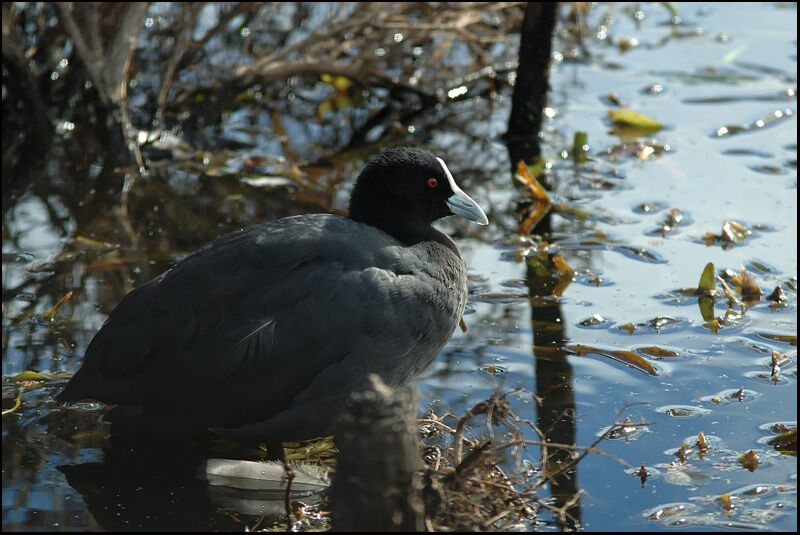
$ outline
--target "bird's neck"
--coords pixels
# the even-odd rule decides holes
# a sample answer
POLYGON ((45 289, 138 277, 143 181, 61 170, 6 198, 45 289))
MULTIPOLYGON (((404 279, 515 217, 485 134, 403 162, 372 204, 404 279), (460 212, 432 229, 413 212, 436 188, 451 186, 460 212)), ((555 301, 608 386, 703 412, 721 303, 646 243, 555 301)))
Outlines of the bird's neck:
POLYGON ((387 233, 405 245, 409 246, 426 241, 432 241, 440 243, 452 250, 456 255, 461 256, 454 242, 447 236, 434 228, 429 224, 409 219, 407 212, 395 209, 391 210, 385 210, 359 211, 350 214, 350 219, 371 225, 387 233))

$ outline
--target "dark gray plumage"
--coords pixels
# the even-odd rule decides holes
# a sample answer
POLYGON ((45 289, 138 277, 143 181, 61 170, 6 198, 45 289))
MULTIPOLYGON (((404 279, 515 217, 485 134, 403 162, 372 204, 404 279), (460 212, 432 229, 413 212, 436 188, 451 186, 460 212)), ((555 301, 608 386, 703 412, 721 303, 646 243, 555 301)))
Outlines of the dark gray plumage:
POLYGON ((398 148, 385 151, 373 158, 358 178, 350 201, 350 218, 325 214, 295 216, 253 226, 224 236, 204 246, 155 279, 130 292, 115 309, 87 348, 83 365, 56 399, 64 403, 89 398, 119 405, 120 410, 140 418, 151 432, 174 436, 201 436, 211 429, 222 436, 276 442, 311 438, 331 434, 339 411, 351 391, 362 388, 369 373, 378 373, 388 385, 404 385, 431 363, 449 339, 463 314, 467 296, 465 265, 453 241, 429 225, 437 218, 456 212, 480 223, 488 222, 479 207, 457 187, 444 163, 422 149, 398 148))

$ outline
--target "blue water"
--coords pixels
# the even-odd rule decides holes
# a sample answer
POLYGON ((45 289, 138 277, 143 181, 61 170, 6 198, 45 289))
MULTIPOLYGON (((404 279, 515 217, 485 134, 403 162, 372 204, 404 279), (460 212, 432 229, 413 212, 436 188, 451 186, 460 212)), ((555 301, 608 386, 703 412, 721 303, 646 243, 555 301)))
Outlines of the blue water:
MULTIPOLYGON (((664 5, 597 5, 587 14, 586 56, 576 52, 573 40, 560 33, 551 70, 550 119, 545 123, 543 152, 550 162, 555 200, 595 215, 584 221, 559 212, 552 216, 551 245, 577 272, 560 296, 528 300, 527 267, 503 241, 516 233, 515 199, 521 194, 510 189, 508 153, 500 138, 506 129, 511 94, 505 89, 494 99, 463 100, 411 119, 397 142, 424 143, 440 150, 457 179, 488 213, 491 225, 481 228, 453 218, 440 225, 456 236, 471 275, 471 296, 464 334, 459 329, 436 362, 417 380, 421 406, 460 413, 497 390, 523 389, 510 396, 513 410, 523 419, 545 418, 533 397, 555 388, 572 400, 575 445, 591 445, 627 403, 623 417, 648 425, 626 439, 602 441, 600 449, 635 468, 643 461, 651 475, 644 485, 616 460, 592 453, 580 462, 573 477, 583 493, 572 508, 586 531, 632 531, 749 529, 794 530, 797 520, 796 457, 778 454, 768 443, 774 422, 796 426, 797 388, 796 345, 764 337, 764 333, 797 336, 796 4, 730 4, 675 4, 683 22, 676 26, 664 5), (772 310, 765 298, 716 334, 705 326, 696 298, 675 296, 675 289, 695 286, 708 261, 719 270, 745 265, 767 295, 779 284, 787 295, 786 306, 772 310), (670 151, 642 161, 631 155, 612 162, 605 150, 621 141, 610 132, 608 93, 612 93, 626 106, 666 125, 652 137, 670 151), (655 345, 678 354, 659 360, 643 355, 659 372, 655 377, 606 356, 568 354, 563 347, 576 344, 636 352, 655 345), (754 233, 731 249, 702 243, 706 232, 719 234, 725 220, 736 220, 754 233), (683 441, 692 445, 702 430, 713 446, 701 460, 696 453, 683 465, 674 454, 683 441), (567 156, 576 130, 588 133, 590 163, 576 166, 567 156), (764 127, 718 138, 721 126, 753 124, 779 110, 785 117, 764 127), (671 208, 680 208, 686 222, 664 236, 652 233, 671 208), (770 379, 772 350, 787 355, 775 385, 770 379), (752 449, 761 461, 753 473, 742 467, 736 459, 752 449), (682 512, 650 519, 658 508, 683 503, 682 512), (647 249, 658 261, 644 261, 619 246, 647 249), (679 320, 656 331, 647 323, 665 315, 679 320), (735 508, 726 512, 718 499, 733 493, 735 508), (606 321, 592 328, 580 324, 597 313, 606 321), (636 39, 639 44, 622 52, 619 41, 636 39), (660 203, 661 208, 642 214, 642 203, 660 203), (675 407, 689 409, 690 416, 670 416, 675 407), (592 188, 595 178, 605 178, 608 188, 592 188), (621 328, 629 322, 639 326, 632 334, 621 328), (729 396, 743 386, 742 402, 729 396), (603 38, 601 21, 613 18, 603 38), (645 90, 656 83, 664 88, 656 94, 645 90), (559 358, 541 348, 556 347, 559 358), (696 101, 723 97, 723 102, 696 101), (760 493, 745 493, 756 484, 760 493)), ((24 393, 22 409, 3 418, 3 527, 10 530, 84 530, 144 527, 237 530, 243 525, 223 513, 194 479, 167 482, 108 459, 92 406, 65 411, 52 405, 56 384, 24 393), (88 466, 81 484, 67 482, 63 466, 88 466)), ((98 266, 91 252, 67 259, 65 275, 54 278, 28 271, 29 262, 54 260, 83 229, 72 215, 60 231, 37 196, 25 194, 4 212, 3 253, 30 255, 3 265, 3 377, 27 370, 73 373, 87 344, 122 294, 159 273, 170 261, 205 242, 184 243, 177 252, 121 250, 130 263, 98 266), (82 289, 52 324, 38 318, 78 283, 82 289), (20 285, 24 288, 7 300, 5 292, 20 285)), ((270 120, 262 117, 252 138, 265 153, 280 153, 270 120)), ((232 195, 214 204, 241 217, 266 218, 249 203, 232 195)), ((303 129, 302 118, 283 124, 297 144, 314 142, 323 130, 303 129)), ((200 188, 189 172, 170 183, 192 204, 200 188)), ((4 409, 10 406, 17 387, 4 383, 4 409)), ((362 162, 341 163, 342 175, 352 177, 362 162)), ((243 118, 232 116, 227 128, 241 133, 243 118)), ((725 315, 725 297, 718 297, 713 315, 725 315)), ((544 512, 541 528, 556 529, 557 523, 544 512)), ((335 196, 340 208, 349 183, 343 183, 335 196)), ((529 458, 538 465, 538 450, 530 447, 529 458)))

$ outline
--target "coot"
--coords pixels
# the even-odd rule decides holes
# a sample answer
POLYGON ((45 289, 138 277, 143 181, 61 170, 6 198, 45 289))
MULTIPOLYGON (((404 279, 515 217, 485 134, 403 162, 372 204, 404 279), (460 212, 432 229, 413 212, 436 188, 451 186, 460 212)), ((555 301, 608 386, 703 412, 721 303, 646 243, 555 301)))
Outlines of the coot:
POLYGON ((130 429, 163 436, 191 438, 214 432, 224 437, 278 443, 332 434, 337 415, 351 391, 362 388, 369 373, 379 374, 388 385, 404 385, 430 364, 450 338, 465 309, 467 294, 465 265, 453 240, 431 226, 432 221, 455 213, 479 224, 488 224, 485 213, 456 184, 444 161, 424 149, 404 147, 385 150, 370 160, 357 179, 350 198, 348 218, 327 214, 299 215, 248 227, 221 237, 193 253, 162 274, 126 295, 88 345, 82 366, 56 398, 60 403, 91 399, 117 405, 117 418, 130 429))

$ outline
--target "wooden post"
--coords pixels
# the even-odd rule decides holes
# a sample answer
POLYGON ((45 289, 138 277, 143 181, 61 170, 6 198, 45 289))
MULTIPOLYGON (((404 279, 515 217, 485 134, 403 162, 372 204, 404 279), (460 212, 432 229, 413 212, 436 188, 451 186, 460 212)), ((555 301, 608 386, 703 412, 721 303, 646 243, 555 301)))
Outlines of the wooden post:
POLYGON ((333 531, 422 531, 424 518, 419 471, 421 464, 417 435, 415 401, 410 387, 394 389, 386 385, 378 376, 373 374, 365 391, 353 394, 347 408, 343 411, 335 436, 339 453, 336 471, 330 493, 333 531))

